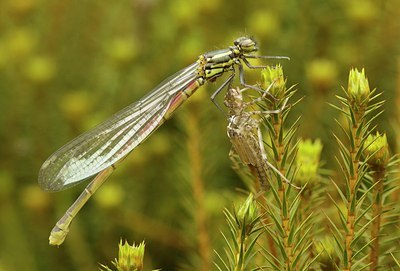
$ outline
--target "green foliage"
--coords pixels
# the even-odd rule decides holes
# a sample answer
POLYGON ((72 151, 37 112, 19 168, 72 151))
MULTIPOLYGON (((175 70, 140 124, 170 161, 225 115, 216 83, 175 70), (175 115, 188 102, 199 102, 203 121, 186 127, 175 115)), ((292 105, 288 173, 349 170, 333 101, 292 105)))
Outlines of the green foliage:
MULTIPOLYGON (((253 95, 245 98, 256 101, 264 111, 256 111, 255 118, 263 112, 274 112, 263 118, 267 137, 264 143, 268 149, 271 166, 268 170, 274 177, 269 177, 270 186, 269 191, 257 190, 257 181, 258 175, 254 175, 252 182, 248 180, 250 174, 244 174, 249 190, 257 192, 259 208, 260 222, 263 226, 255 239, 257 244, 250 248, 260 253, 251 252, 253 265, 246 270, 262 270, 263 268, 276 270, 362 270, 394 267, 394 258, 389 257, 390 253, 397 251, 398 237, 387 238, 383 232, 399 231, 392 227, 398 223, 399 210, 395 207, 395 195, 398 185, 398 158, 390 156, 386 135, 372 134, 375 127, 372 123, 380 115, 383 102, 376 99, 381 95, 370 89, 364 70, 360 72, 355 69, 350 71, 349 84, 344 97, 337 96, 341 106, 331 105, 345 115, 345 123, 337 122, 344 135, 344 140, 335 134, 339 149, 338 161, 345 184, 341 189, 340 174, 332 174, 331 183, 327 183, 318 173, 320 165, 321 143, 318 138, 314 143, 310 140, 294 141, 296 126, 287 124, 288 115, 291 110, 290 99, 295 91, 291 88, 286 89, 282 68, 279 66, 262 71, 262 85, 277 96, 273 98, 266 95, 259 97, 253 95), (326 184, 336 189, 337 195, 328 194, 333 205, 324 207, 326 184), (330 224, 330 228, 320 228, 325 219, 330 224), (301 190, 293 189, 293 183, 303 186, 301 190), (335 208, 337 212, 337 216, 332 212, 335 208), (282 181, 286 178, 288 182, 282 181)), ((239 152, 234 168, 239 172, 248 170, 239 161, 244 159, 239 152)), ((228 255, 230 265, 225 264, 226 270, 237 270, 234 260, 235 252, 228 255)), ((232 224, 228 223, 231 230, 232 224)))
POLYGON ((257 252, 254 248, 257 240, 260 235, 261 226, 260 223, 260 216, 257 211, 257 207, 252 194, 250 194, 245 201, 240 206, 236 208, 233 214, 226 209, 224 213, 229 227, 229 233, 228 237, 223 234, 224 239, 226 243, 226 247, 225 252, 227 260, 217 252, 218 257, 221 261, 222 265, 215 264, 219 270, 233 270, 238 271, 249 270, 254 264, 254 258, 257 252))
MULTIPOLYGON (((372 129, 371 123, 381 113, 380 109, 382 102, 373 102, 381 94, 375 94, 375 91, 370 91, 368 82, 363 69, 360 73, 356 68, 350 71, 348 88, 345 91, 345 97, 337 96, 343 107, 337 108, 345 115, 347 123, 345 125, 339 124, 345 136, 346 141, 342 141, 337 135, 336 137, 340 150, 340 158, 339 160, 345 180, 345 192, 341 191, 337 184, 336 187, 346 208, 345 212, 339 209, 341 224, 343 228, 343 232, 338 231, 338 228, 334 227, 334 234, 335 240, 338 245, 337 252, 341 259, 341 263, 340 267, 344 270, 357 270, 369 265, 378 267, 378 256, 371 256, 369 263, 366 257, 368 247, 379 241, 378 233, 381 230, 378 222, 375 226, 376 221, 379 220, 382 213, 381 207, 377 207, 375 204, 382 205, 374 200, 368 202, 368 198, 374 192, 380 182, 367 186, 364 184, 368 170, 368 162, 377 161, 375 157, 380 154, 379 150, 383 147, 387 149, 387 146, 382 146, 385 140, 378 138, 372 141, 371 136, 372 129), (374 233, 368 238, 366 234, 367 229, 375 225, 374 233), (372 216, 368 216, 371 209, 375 210, 372 216), (377 143, 381 143, 381 147, 375 148, 377 143), (363 159, 363 154, 367 155, 366 159, 363 159)), ((385 159, 388 162, 388 153, 384 151, 385 159)), ((378 253, 377 248, 372 247, 372 252, 378 253)), ((338 206, 336 200, 332 198, 336 206, 338 206)), ((382 193, 382 189, 379 189, 378 195, 382 193)))
MULTIPOLYGON (((269 151, 267 156, 271 164, 267 164, 266 169, 269 174, 270 189, 266 193, 256 188, 251 190, 256 191, 259 198, 257 200, 260 205, 263 228, 265 238, 259 238, 260 253, 254 258, 253 263, 259 263, 258 267, 261 271, 265 267, 275 270, 307 270, 314 260, 310 253, 311 239, 306 237, 311 233, 313 218, 312 213, 308 213, 308 210, 301 210, 301 194, 305 193, 305 189, 298 191, 293 186, 296 169, 294 165, 298 142, 295 141, 296 124, 288 125, 287 120, 291 108, 290 99, 296 92, 293 88, 286 88, 282 67, 278 66, 273 68, 268 68, 262 71, 262 87, 273 96, 263 95, 259 97, 251 97, 249 98, 259 100, 259 105, 263 112, 278 112, 266 115, 263 122, 268 138, 265 144, 269 151)), ((318 158, 315 162, 318 165, 318 158)), ((258 183, 253 182, 253 186, 258 183)))

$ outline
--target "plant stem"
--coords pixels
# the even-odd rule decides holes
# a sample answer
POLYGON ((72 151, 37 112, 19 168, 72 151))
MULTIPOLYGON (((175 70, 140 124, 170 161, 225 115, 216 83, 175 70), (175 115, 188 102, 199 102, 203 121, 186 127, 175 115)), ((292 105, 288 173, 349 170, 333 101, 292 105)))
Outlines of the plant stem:
POLYGON ((378 168, 373 175, 375 185, 373 193, 374 193, 373 198, 374 201, 372 206, 373 214, 374 219, 372 223, 371 236, 372 241, 371 245, 370 258, 371 265, 369 270, 374 271, 378 270, 379 258, 379 244, 380 246, 379 234, 381 225, 382 203, 383 190, 383 186, 385 175, 385 170, 382 168, 378 168))
POLYGON ((354 123, 351 131, 351 135, 355 143, 353 147, 351 148, 350 153, 351 162, 353 167, 353 174, 350 175, 349 180, 349 196, 347 204, 347 214, 346 227, 345 246, 347 257, 347 265, 343 270, 350 271, 352 266, 352 259, 353 251, 351 247, 351 243, 354 238, 355 214, 352 207, 352 203, 355 199, 356 193, 355 188, 358 178, 358 164, 359 162, 356 156, 359 150, 360 146, 360 138, 356 134, 357 128, 358 130, 359 125, 357 121, 360 118, 356 117, 356 123, 354 123))
POLYGON ((245 260, 243 256, 245 251, 247 250, 247 244, 246 246, 247 241, 247 237, 242 238, 241 231, 240 229, 238 232, 237 240, 237 244, 239 244, 239 250, 237 251, 236 258, 235 268, 234 271, 244 271, 245 269, 244 262, 245 260))
POLYGON ((188 115, 187 128, 188 138, 187 143, 189 155, 191 174, 193 189, 193 195, 196 207, 194 215, 196 221, 199 250, 199 254, 202 262, 201 265, 202 270, 207 271, 211 269, 211 262, 212 262, 210 253, 211 249, 209 237, 207 229, 207 221, 206 212, 204 208, 204 183, 202 177, 202 156, 200 150, 200 135, 201 133, 198 128, 198 113, 195 107, 188 110, 188 115))
MULTIPOLYGON (((283 241, 286 256, 285 261, 286 270, 291 270, 291 266, 293 261, 292 246, 289 242, 290 224, 290 216, 289 218, 290 210, 290 205, 287 201, 286 183, 278 177, 278 192, 280 199, 281 204, 280 209, 280 214, 282 223, 282 227, 284 232, 283 241)), ((284 152, 284 147, 283 137, 278 136, 282 133, 283 126, 282 125, 283 120, 283 116, 280 112, 273 120, 274 134, 274 143, 278 151, 275 160, 277 164, 277 167, 282 174, 285 175, 285 171, 282 163, 282 159, 284 152)))
MULTIPOLYGON (((248 165, 249 169, 251 173, 255 178, 254 187, 256 193, 254 194, 259 195, 256 199, 256 200, 261 207, 260 210, 260 214, 262 222, 264 225, 268 225, 270 221, 266 211, 268 208, 268 203, 264 195, 265 192, 262 187, 262 183, 260 179, 256 176, 258 175, 254 166, 250 165, 248 165)), ((266 241, 268 245, 269 251, 274 257, 278 256, 276 247, 273 238, 269 235, 266 236, 266 241)))

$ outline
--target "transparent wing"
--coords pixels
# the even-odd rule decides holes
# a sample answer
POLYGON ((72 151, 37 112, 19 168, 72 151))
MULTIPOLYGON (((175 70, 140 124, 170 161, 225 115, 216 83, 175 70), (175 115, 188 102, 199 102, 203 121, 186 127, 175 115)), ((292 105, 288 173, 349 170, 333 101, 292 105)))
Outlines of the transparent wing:
POLYGON ((197 79, 196 74, 198 63, 196 62, 166 79, 148 94, 138 101, 121 110, 109 119, 95 127, 95 128, 79 136, 61 148, 49 157, 43 164, 39 173, 39 184, 42 189, 49 191, 57 191, 65 189, 82 181, 96 174, 110 166, 125 156, 144 140, 157 128, 161 125, 164 120, 164 116, 168 109, 171 102, 178 93, 192 82, 197 79))

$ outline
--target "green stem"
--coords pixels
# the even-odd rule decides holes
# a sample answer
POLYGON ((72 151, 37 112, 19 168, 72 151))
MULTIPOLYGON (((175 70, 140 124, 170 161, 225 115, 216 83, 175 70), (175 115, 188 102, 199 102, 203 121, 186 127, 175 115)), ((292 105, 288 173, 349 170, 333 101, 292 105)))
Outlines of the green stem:
MULTIPOLYGON (((263 224, 265 225, 269 225, 270 221, 266 211, 264 210, 268 210, 268 203, 265 196, 262 194, 266 192, 262 188, 261 180, 257 177, 256 169, 252 165, 248 165, 250 171, 255 178, 255 184, 254 189, 255 187, 256 194, 261 194, 256 199, 259 205, 261 206, 260 211, 261 219, 263 224)), ((269 235, 266 236, 266 241, 268 245, 269 251, 276 259, 277 253, 277 251, 273 238, 269 235)))
POLYGON ((373 192, 374 193, 373 198, 374 200, 372 208, 373 210, 373 217, 374 219, 372 223, 371 236, 372 241, 371 245, 370 258, 371 265, 370 266, 370 271, 374 271, 378 270, 379 262, 379 246, 380 244, 379 239, 379 235, 381 223, 382 205, 383 183, 384 182, 385 170, 381 168, 376 170, 373 175, 374 181, 376 185, 373 192))
POLYGON ((351 247, 351 244, 354 238, 355 227, 356 215, 352 209, 352 202, 356 200, 356 185, 358 181, 359 175, 359 161, 357 156, 355 155, 359 152, 361 141, 360 137, 357 135, 357 131, 361 125, 365 111, 365 108, 357 108, 355 105, 351 110, 355 110, 355 120, 352 126, 351 135, 354 146, 351 146, 350 153, 350 157, 352 165, 353 170, 352 174, 350 171, 349 184, 349 193, 347 205, 346 233, 345 240, 345 246, 347 258, 347 264, 342 271, 350 271, 352 267, 352 263, 353 251, 351 247))
MULTIPOLYGON (((284 232, 283 241, 285 252, 287 256, 285 264, 286 270, 291 270, 291 266, 293 261, 292 248, 292 244, 290 244, 288 239, 290 231, 290 216, 289 218, 290 210, 290 204, 287 199, 286 183, 282 180, 278 182, 278 192, 280 199, 281 204, 280 208, 281 216, 282 227, 284 232), (285 208, 288 211, 284 212, 285 208), (283 206, 286 205, 286 207, 283 206)), ((284 147, 283 137, 281 140, 279 136, 281 132, 283 119, 283 114, 279 113, 274 124, 274 137, 275 145, 278 150, 278 154, 275 158, 277 165, 277 167, 282 174, 285 175, 284 165, 282 165, 282 159, 284 152, 285 145, 284 147)))
POLYGON ((233 270, 238 271, 243 271, 245 270, 244 261, 244 253, 245 253, 247 249, 247 244, 246 246, 247 241, 247 237, 246 237, 243 239, 241 234, 242 230, 243 229, 239 229, 238 233, 237 242, 239 251, 237 251, 236 258, 235 269, 233 270))
POLYGON ((356 153, 358 152, 360 145, 360 138, 356 137, 356 132, 358 128, 358 123, 354 123, 352 128, 351 135, 355 144, 350 151, 350 156, 353 169, 353 173, 349 179, 349 192, 350 192, 347 205, 347 214, 346 227, 345 246, 347 257, 347 264, 342 271, 350 271, 352 266, 352 259, 353 251, 351 247, 351 244, 354 238, 355 217, 355 213, 353 212, 351 207, 356 195, 355 187, 358 179, 358 160, 356 157, 356 153))

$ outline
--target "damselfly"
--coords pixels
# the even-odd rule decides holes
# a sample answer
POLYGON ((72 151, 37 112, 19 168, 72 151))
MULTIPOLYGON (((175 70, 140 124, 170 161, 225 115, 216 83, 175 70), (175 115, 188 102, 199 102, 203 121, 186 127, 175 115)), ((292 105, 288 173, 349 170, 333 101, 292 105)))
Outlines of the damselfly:
POLYGON ((231 88, 226 92, 224 103, 228 110, 228 119, 227 134, 232 144, 231 157, 236 154, 241 159, 242 163, 248 166, 251 172, 258 180, 261 190, 266 190, 269 185, 270 179, 270 168, 287 182, 289 182, 281 172, 268 161, 266 152, 264 146, 263 138, 260 126, 261 122, 271 114, 278 114, 285 108, 287 100, 285 100, 281 109, 271 110, 266 110, 254 109, 258 103, 263 101, 273 85, 273 82, 259 97, 251 99, 248 103, 244 99, 243 92, 248 90, 237 88, 231 88))
POLYGON ((226 72, 230 73, 227 79, 215 92, 211 97, 214 101, 215 96, 224 88, 230 85, 238 70, 241 85, 251 87, 246 84, 243 71, 243 63, 250 68, 263 68, 263 66, 252 66, 247 59, 262 58, 282 58, 278 57, 258 56, 253 54, 258 50, 255 42, 250 38, 246 37, 240 37, 234 41, 234 45, 224 49, 210 52, 200 55, 197 61, 168 78, 141 99, 117 113, 113 117, 71 141, 48 158, 41 167, 39 174, 39 185, 46 191, 59 191, 75 185, 88 178, 98 174, 53 228, 49 238, 51 245, 60 245, 64 240, 69 230, 69 226, 74 217, 92 195, 115 169, 117 164, 136 147, 141 143, 165 121, 169 118, 176 109, 200 87, 206 82, 215 80, 226 72))

